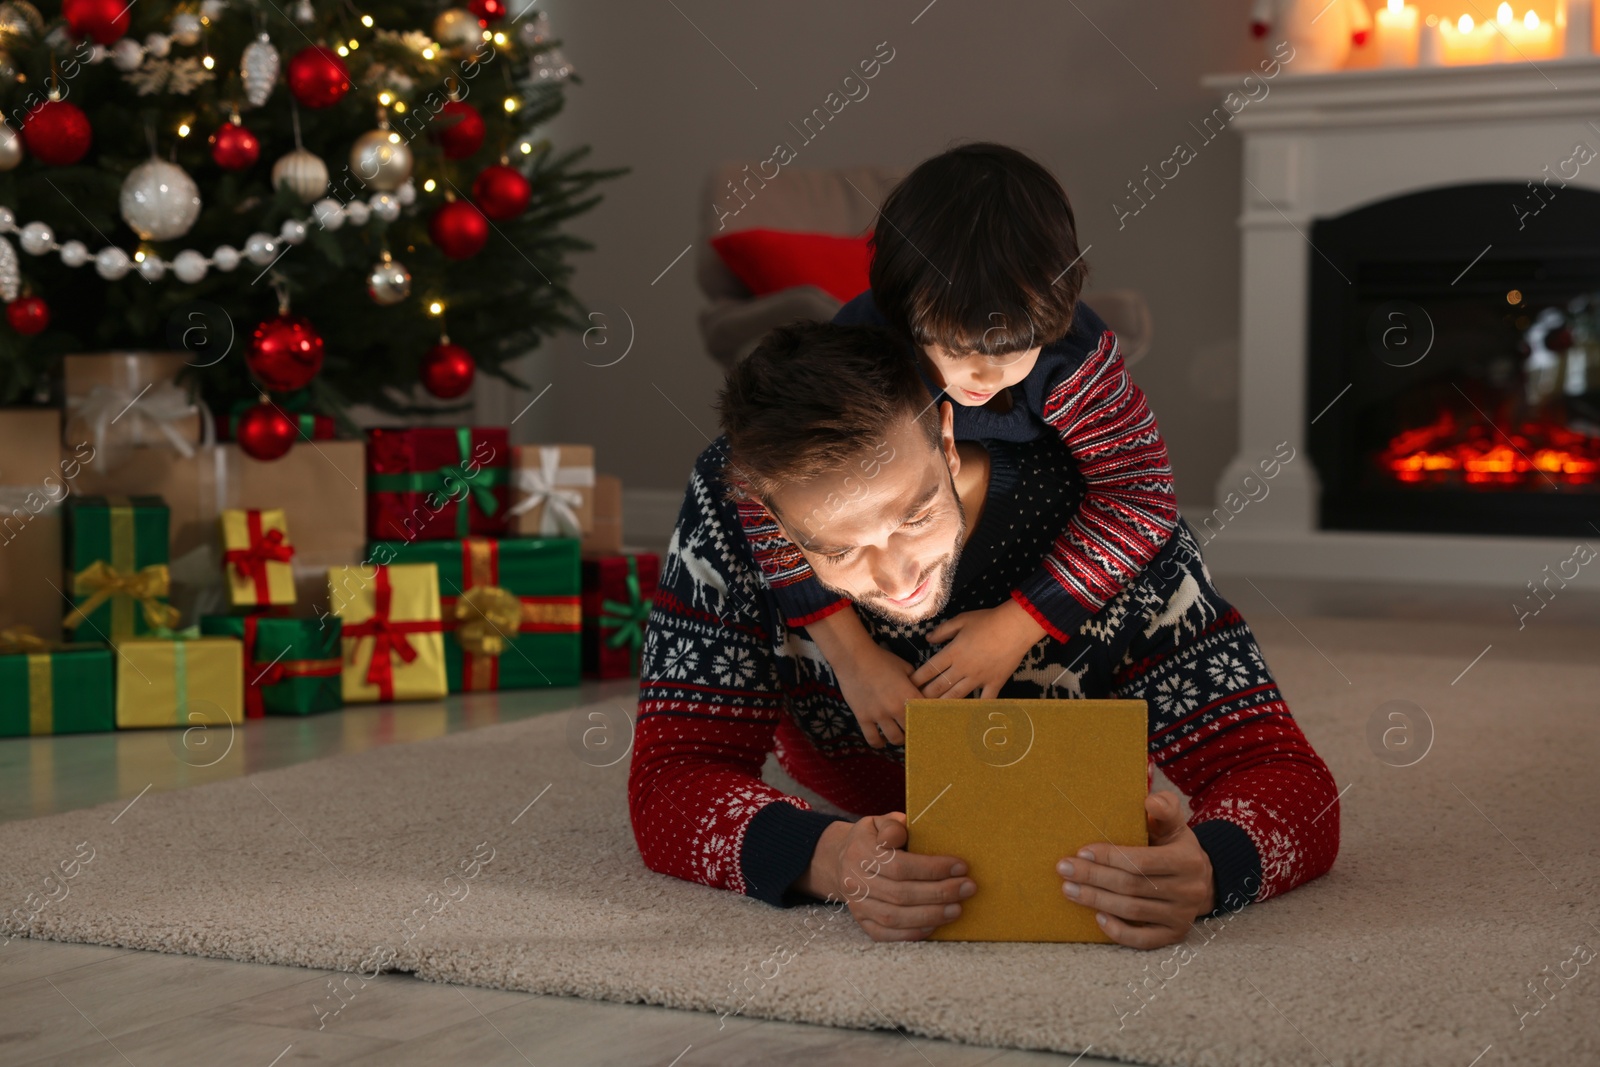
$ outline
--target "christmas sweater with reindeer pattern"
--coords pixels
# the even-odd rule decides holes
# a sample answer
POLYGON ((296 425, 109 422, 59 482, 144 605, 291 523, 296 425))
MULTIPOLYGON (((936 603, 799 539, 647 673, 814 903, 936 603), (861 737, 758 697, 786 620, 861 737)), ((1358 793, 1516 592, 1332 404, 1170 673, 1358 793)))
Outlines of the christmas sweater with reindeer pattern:
MULTIPOLYGON (((663 566, 642 650, 641 690, 628 790, 633 829, 644 863, 653 870, 786 906, 806 900, 789 887, 806 870, 823 829, 837 818, 764 781, 761 770, 769 754, 800 784, 856 816, 905 810, 904 747, 873 748, 866 743, 829 666, 803 628, 792 627, 762 574, 723 479, 724 443, 720 438, 697 460, 663 566)), ((1149 757, 1190 800, 1191 826, 1213 862, 1218 913, 1276 895, 1329 870, 1338 848, 1340 810, 1332 777, 1293 719, 1246 622, 1214 589, 1188 526, 1180 521, 1161 553, 1063 643, 1048 635, 1029 651, 1000 695, 1009 698, 1125 697, 1149 704, 1149 757)), ((926 635, 949 616, 1002 603, 1083 503, 1085 479, 1059 443, 1046 437, 1026 442, 985 441, 992 467, 985 507, 960 556, 949 602, 939 615, 919 623, 890 622, 857 608, 873 640, 914 664, 936 651, 926 635)))

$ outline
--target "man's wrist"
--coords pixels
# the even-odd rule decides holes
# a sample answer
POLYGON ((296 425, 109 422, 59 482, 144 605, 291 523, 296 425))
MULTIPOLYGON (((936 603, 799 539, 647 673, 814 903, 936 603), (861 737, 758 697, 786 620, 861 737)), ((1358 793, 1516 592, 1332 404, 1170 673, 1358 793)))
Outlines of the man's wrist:
POLYGON ((843 847, 843 842, 853 824, 849 821, 839 820, 824 828, 816 844, 811 861, 807 869, 795 882, 791 889, 823 900, 840 895, 838 883, 838 859, 843 847))

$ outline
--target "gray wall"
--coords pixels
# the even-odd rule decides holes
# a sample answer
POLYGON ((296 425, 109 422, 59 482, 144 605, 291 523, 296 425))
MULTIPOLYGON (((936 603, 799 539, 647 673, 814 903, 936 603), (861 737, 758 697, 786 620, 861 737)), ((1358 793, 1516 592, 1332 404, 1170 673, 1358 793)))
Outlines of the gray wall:
POLYGON ((1234 388, 1238 306, 1239 144, 1231 132, 1205 144, 1193 130, 1219 101, 1198 85, 1202 74, 1247 70, 1264 52, 1248 34, 1246 0, 1199 4, 1189 0, 1022 0, 978 4, 971 0, 860 2, 756 3, 731 0, 545 0, 556 32, 584 82, 570 90, 567 109, 547 131, 558 145, 591 143, 595 165, 632 167, 632 174, 607 186, 603 204, 570 227, 597 247, 577 258, 576 292, 604 317, 609 348, 563 337, 531 359, 530 378, 552 387, 519 427, 518 438, 594 442, 600 468, 621 475, 629 488, 681 490, 693 457, 717 431, 711 404, 721 376, 699 343, 693 251, 651 284, 697 234, 705 174, 718 161, 759 162, 785 139, 797 145, 799 168, 882 163, 907 167, 958 140, 993 139, 1031 151, 1058 175, 1074 204, 1095 288, 1133 287, 1145 292, 1155 317, 1155 345, 1134 370, 1166 434, 1184 503, 1205 503, 1236 442, 1234 388), (803 147, 790 129, 884 40, 896 51, 863 100, 848 105, 815 140, 803 147), (1143 169, 1169 157, 1179 140, 1197 147, 1199 156, 1120 229, 1114 207, 1143 169), (633 320, 633 348, 619 364, 597 368, 620 353, 629 331, 620 308, 633 320))

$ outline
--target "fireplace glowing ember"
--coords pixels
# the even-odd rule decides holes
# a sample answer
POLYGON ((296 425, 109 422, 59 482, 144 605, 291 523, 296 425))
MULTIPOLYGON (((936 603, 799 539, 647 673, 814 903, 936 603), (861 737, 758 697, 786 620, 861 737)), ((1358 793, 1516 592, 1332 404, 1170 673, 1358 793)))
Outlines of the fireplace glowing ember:
POLYGON ((1523 423, 1509 440, 1480 422, 1464 425, 1448 410, 1430 424, 1399 432, 1377 456, 1378 465, 1402 483, 1464 483, 1472 485, 1507 485, 1544 483, 1546 478, 1560 485, 1600 485, 1600 439, 1553 423, 1523 423))

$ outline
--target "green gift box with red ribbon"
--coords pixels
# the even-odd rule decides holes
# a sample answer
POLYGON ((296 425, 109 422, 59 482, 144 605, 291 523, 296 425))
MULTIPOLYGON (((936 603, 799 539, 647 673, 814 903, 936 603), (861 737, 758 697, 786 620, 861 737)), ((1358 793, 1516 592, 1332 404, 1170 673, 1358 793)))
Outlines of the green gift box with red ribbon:
POLYGON ((511 452, 505 427, 418 427, 398 429, 379 428, 367 431, 367 496, 369 537, 378 541, 456 540, 472 536, 499 536, 507 533, 510 509, 509 476, 511 452))
POLYGON ((645 627, 659 580, 659 557, 651 552, 586 557, 582 561, 582 652, 583 674, 593 678, 621 678, 637 675, 645 627))
POLYGON ((270 715, 305 715, 342 708, 342 619, 331 614, 320 619, 254 616, 202 616, 199 629, 203 635, 240 638, 243 647, 244 714, 247 719, 270 715))

